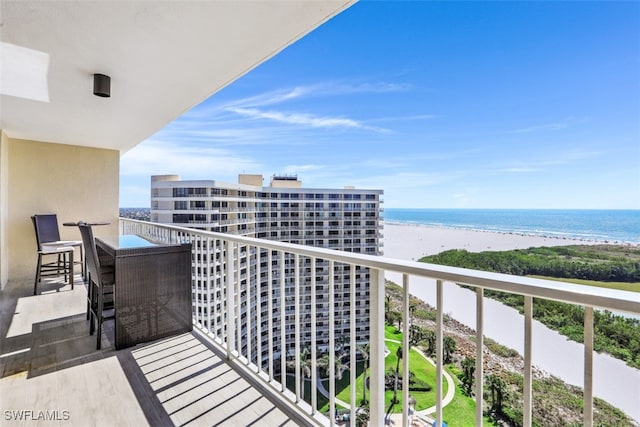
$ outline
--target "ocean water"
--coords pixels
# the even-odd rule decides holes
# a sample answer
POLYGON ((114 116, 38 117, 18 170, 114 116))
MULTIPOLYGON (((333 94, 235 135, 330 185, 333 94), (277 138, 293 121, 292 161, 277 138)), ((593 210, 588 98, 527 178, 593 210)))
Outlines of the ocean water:
POLYGON ((435 226, 489 231, 566 238, 571 238, 612 243, 623 243, 640 244, 640 210, 547 210, 525 209, 414 209, 384 208, 384 218, 386 222, 421 224, 435 226))

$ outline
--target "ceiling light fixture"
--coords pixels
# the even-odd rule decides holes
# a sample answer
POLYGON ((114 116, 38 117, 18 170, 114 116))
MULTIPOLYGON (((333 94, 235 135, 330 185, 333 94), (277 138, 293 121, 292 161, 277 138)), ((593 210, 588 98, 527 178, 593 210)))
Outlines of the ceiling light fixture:
POLYGON ((93 94, 100 97, 110 97, 110 87, 111 79, 109 76, 102 74, 94 74, 93 94))

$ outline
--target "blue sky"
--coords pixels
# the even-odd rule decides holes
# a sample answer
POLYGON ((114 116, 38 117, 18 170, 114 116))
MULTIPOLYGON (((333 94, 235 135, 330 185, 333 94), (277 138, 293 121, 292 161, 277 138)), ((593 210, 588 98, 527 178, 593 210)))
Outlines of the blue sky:
POLYGON ((640 2, 399 2, 361 1, 216 94, 121 157, 121 207, 149 207, 149 183, 151 174, 179 174, 184 179, 211 179, 236 183, 238 173, 262 173, 267 181, 273 173, 296 173, 306 188, 341 188, 346 185, 384 189, 385 208, 529 208, 640 209, 640 2))

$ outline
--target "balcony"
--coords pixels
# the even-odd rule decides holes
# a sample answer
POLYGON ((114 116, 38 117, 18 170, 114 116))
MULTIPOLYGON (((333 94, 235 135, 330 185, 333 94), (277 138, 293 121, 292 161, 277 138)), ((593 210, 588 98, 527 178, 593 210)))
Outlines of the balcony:
MULTIPOLYGON (((120 351, 109 350, 109 329, 103 337, 105 350, 96 353, 94 339, 87 334, 84 287, 78 285, 74 291, 67 288, 37 296, 5 293, 2 299, 1 385, 3 410, 60 410, 59 416, 69 415, 77 425, 94 424, 100 420, 113 419, 120 424, 193 424, 240 420, 240 424, 274 425, 289 422, 293 425, 337 425, 335 417, 328 417, 319 410, 316 394, 306 403, 301 396, 300 385, 309 380, 301 377, 300 370, 290 371, 288 383, 281 380, 279 373, 287 370, 286 362, 274 349, 279 342, 290 342, 295 363, 299 365, 302 346, 301 323, 311 324, 311 383, 316 384, 318 351, 315 338, 321 330, 327 329, 329 349, 340 344, 333 325, 340 314, 335 308, 337 297, 333 273, 328 276, 328 305, 328 319, 320 315, 317 303, 327 300, 316 292, 315 276, 311 276, 310 291, 305 292, 311 300, 310 309, 301 308, 301 288, 307 263, 314 272, 317 259, 329 262, 329 271, 339 268, 355 282, 356 267, 370 269, 370 426, 384 425, 384 278, 387 273, 400 274, 404 288, 404 335, 408 336, 410 286, 415 279, 431 278, 437 291, 436 407, 431 419, 442 420, 443 401, 443 295, 445 282, 463 283, 476 287, 476 342, 483 343, 483 289, 493 289, 525 296, 525 326, 522 334, 525 344, 523 425, 530 426, 532 409, 532 350, 536 344, 532 336, 533 298, 544 298, 585 306, 584 332, 586 339, 584 355, 584 426, 593 426, 593 309, 606 309, 640 315, 640 297, 635 293, 596 289, 579 285, 425 264, 208 232, 131 220, 120 220, 120 234, 137 234, 161 242, 193 242, 194 260, 204 260, 212 247, 223 246, 221 303, 206 308, 200 298, 194 297, 194 329, 191 333, 120 351), (255 277, 267 277, 266 285, 241 286, 237 260, 244 251, 266 258, 267 264, 255 263, 249 268, 255 277), (284 298, 270 299, 265 310, 242 303, 265 293, 287 295, 294 306, 287 306, 284 298), (267 337, 253 337, 242 331, 255 329, 256 325, 266 326, 267 337), (286 313, 294 319, 293 326, 285 324, 284 315, 276 322, 273 315, 265 318, 264 313, 286 313), (93 386, 110 391, 117 399, 99 399, 93 386), (285 273, 285 259, 292 262, 296 274, 285 273), (292 280, 296 285, 291 296, 285 288, 292 280), (206 327, 206 318, 214 322, 206 327)), ((476 353, 476 426, 482 421, 483 352, 476 353)), ((356 328, 349 328, 347 361, 356 362, 356 328)), ((408 408, 405 403, 401 415, 394 415, 394 422, 408 424, 408 408)), ((356 286, 349 286, 349 306, 356 307, 356 286)), ((333 414, 340 403, 331 396, 328 413, 333 414)), ((335 381, 328 381, 328 395, 335 396, 335 381)), ((358 325, 353 310, 347 317, 351 325, 358 325)), ((408 402, 408 386, 404 384, 402 402, 408 402)), ((356 420, 356 407, 350 406, 350 420, 356 420)), ((329 352, 331 370, 334 365, 336 355, 329 352)), ((408 362, 403 359, 402 372, 408 372, 408 362)), ((214 277, 209 285, 211 293, 216 286, 214 277)), ((403 352, 408 355, 408 342, 403 342, 403 352)), ((353 387, 350 401, 358 401, 353 387)), ((422 426, 433 420, 421 417, 422 426)), ((350 375, 350 382, 355 383, 355 370, 350 375)), ((193 276, 201 283, 206 278, 193 276)))
POLYGON ((107 330, 103 335, 103 351, 95 351, 95 337, 88 335, 88 323, 85 316, 86 292, 78 274, 74 291, 62 282, 45 285, 43 295, 33 296, 13 290, 3 290, 0 311, 0 324, 2 328, 0 364, 0 406, 3 411, 3 425, 29 425, 36 419, 39 425, 65 424, 81 425, 210 425, 227 422, 231 425, 300 425, 305 422, 285 404, 274 403, 260 387, 245 378, 246 374, 226 362, 226 356, 213 346, 209 339, 198 332, 177 336, 115 352, 109 340, 113 335, 112 322, 105 323, 107 330))

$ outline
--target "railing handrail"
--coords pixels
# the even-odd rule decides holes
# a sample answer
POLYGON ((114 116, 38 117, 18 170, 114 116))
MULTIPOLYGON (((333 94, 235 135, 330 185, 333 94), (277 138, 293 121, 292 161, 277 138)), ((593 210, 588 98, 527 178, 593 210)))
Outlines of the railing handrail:
MULTIPOLYGON (((564 282, 476 270, 403 260, 381 256, 339 251, 327 249, 222 233, 197 230, 191 228, 155 223, 150 223, 160 228, 231 241, 235 243, 257 246, 267 249, 294 252, 300 255, 359 265, 380 270, 395 272, 441 280, 521 295, 582 305, 603 309, 640 315, 640 293, 564 282)), ((123 220, 143 224, 150 222, 121 218, 123 220)))
MULTIPOLYGON (((225 351, 230 362, 246 367, 266 381, 277 395, 285 397, 294 409, 315 424, 334 426, 336 422, 332 416, 336 408, 334 352, 329 352, 329 419, 320 416, 314 392, 309 406, 301 396, 303 376, 301 365, 301 317, 306 315, 300 304, 311 304, 311 342, 304 342, 312 348, 312 382, 317 369, 315 347, 336 348, 336 344, 348 331, 351 348, 350 363, 356 363, 354 349, 357 342, 354 327, 361 321, 350 311, 350 330, 336 324, 336 316, 345 314, 335 305, 337 294, 344 303, 344 274, 349 271, 349 283, 356 283, 357 268, 367 270, 367 298, 363 298, 367 308, 368 329, 366 333, 370 344, 370 425, 384 425, 385 360, 384 327, 385 273, 402 273, 403 304, 402 325, 404 337, 409 335, 410 280, 425 278, 432 280, 436 293, 436 394, 435 419, 442 422, 443 390, 444 282, 450 282, 474 286, 476 303, 475 420, 477 426, 483 424, 484 344, 484 289, 493 289, 524 297, 523 426, 531 427, 533 412, 533 298, 550 299, 584 307, 584 325, 583 422, 586 427, 593 427, 594 308, 640 315, 640 294, 570 283, 408 261, 379 256, 328 249, 142 221, 121 219, 121 232, 130 231, 164 243, 194 242, 193 250, 195 291, 209 294, 212 288, 220 292, 219 303, 210 311, 209 299, 196 299, 196 304, 205 304, 194 309, 194 324, 225 351), (264 326, 259 309, 247 302, 264 296, 273 316, 269 316, 262 338, 243 331, 253 331, 252 325, 264 326), (286 351, 287 357, 280 357, 279 373, 291 372, 295 379, 295 390, 291 390, 285 377, 274 371, 274 359, 286 351), (318 319, 328 317, 328 327, 315 326, 318 319), (263 345, 268 345, 267 360, 261 358, 263 345), (287 359, 293 355, 296 368, 289 368, 287 359), (311 287, 309 293, 300 289, 302 285, 311 287), (258 255, 262 262, 251 265, 258 255), (249 281, 249 275, 260 279, 249 281)), ((402 401, 403 425, 408 425, 408 363, 406 358, 403 362, 403 397, 402 401)), ((355 307, 356 286, 349 286, 349 303, 355 307)), ((409 353, 409 342, 405 339, 402 344, 404 355, 409 353)), ((351 404, 350 418, 356 420, 356 406, 351 404)), ((350 375, 351 385, 356 381, 354 369, 350 375)), ((357 401, 352 387, 350 402, 357 401)))

